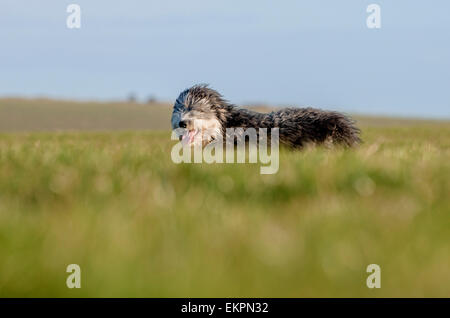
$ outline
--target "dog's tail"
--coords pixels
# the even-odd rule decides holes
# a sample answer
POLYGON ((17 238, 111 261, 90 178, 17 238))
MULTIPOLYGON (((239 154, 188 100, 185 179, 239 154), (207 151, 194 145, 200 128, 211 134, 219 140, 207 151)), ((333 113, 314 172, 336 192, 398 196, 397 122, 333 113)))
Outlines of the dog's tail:
POLYGON ((351 118, 343 114, 336 112, 330 112, 329 116, 327 116, 328 120, 327 124, 333 143, 336 143, 351 147, 357 145, 361 143, 360 134, 360 129, 356 125, 355 121, 351 118))

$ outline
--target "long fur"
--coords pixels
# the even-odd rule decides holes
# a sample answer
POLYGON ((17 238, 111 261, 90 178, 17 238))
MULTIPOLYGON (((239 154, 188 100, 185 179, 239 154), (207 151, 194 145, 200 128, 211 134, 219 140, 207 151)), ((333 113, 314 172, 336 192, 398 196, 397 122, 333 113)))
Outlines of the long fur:
POLYGON ((359 136, 360 132, 351 118, 338 112, 328 111, 312 108, 286 108, 266 114, 240 108, 226 101, 221 94, 205 85, 196 85, 180 93, 175 103, 172 116, 172 129, 180 128, 180 121, 201 119, 205 121, 217 121, 220 125, 219 130, 224 137, 227 128, 279 128, 280 143, 293 148, 300 148, 311 143, 318 144, 327 143, 338 144, 350 147, 361 143, 359 136))

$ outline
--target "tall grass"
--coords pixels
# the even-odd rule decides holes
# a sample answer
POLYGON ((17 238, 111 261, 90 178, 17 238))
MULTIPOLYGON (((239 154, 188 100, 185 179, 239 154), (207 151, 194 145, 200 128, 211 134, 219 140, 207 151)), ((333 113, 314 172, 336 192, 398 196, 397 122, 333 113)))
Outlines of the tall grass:
POLYGON ((171 143, 168 132, 65 133, 25 133, 0 135, 0 296, 113 297, 214 297, 285 297, 342 296, 359 297, 450 296, 450 125, 363 127, 365 144, 355 150, 331 150, 316 148, 299 152, 281 151, 279 172, 274 175, 260 175, 258 164, 174 164, 170 158, 171 143), (369 289, 366 285, 366 266, 373 263, 381 265, 381 289, 369 289), (66 266, 73 263, 81 266, 81 289, 66 288, 66 266))

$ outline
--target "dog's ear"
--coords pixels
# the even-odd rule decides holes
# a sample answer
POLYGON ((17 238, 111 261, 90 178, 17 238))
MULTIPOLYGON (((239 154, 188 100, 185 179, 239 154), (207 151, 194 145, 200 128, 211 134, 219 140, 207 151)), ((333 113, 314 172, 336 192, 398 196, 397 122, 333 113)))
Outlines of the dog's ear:
POLYGON ((182 114, 185 109, 184 99, 182 95, 184 94, 182 92, 175 102, 173 109, 171 120, 172 128, 173 129, 179 128, 179 123, 181 119, 182 114))
POLYGON ((172 116, 171 120, 172 128, 173 129, 179 128, 179 123, 181 119, 182 114, 186 109, 186 100, 189 93, 190 89, 186 89, 180 93, 174 104, 172 116))
POLYGON ((182 112, 181 111, 177 111, 174 107, 174 110, 172 114, 171 120, 172 128, 173 130, 179 128, 179 123, 181 120, 181 116, 182 112))

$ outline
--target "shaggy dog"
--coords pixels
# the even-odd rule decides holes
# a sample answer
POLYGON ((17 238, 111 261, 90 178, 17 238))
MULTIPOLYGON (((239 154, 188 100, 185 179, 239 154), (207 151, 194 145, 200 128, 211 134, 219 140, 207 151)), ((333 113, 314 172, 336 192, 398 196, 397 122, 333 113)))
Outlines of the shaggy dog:
POLYGON ((226 128, 267 128, 270 132, 270 128, 279 128, 279 142, 291 148, 301 148, 308 144, 338 144, 351 147, 360 143, 359 135, 360 131, 354 124, 352 119, 340 113, 311 108, 286 108, 266 114, 239 108, 225 100, 221 94, 205 85, 195 85, 181 93, 175 102, 171 121, 173 129, 182 128, 182 133, 178 135, 183 144, 192 145, 199 142, 204 145, 222 137, 226 136, 226 128))

